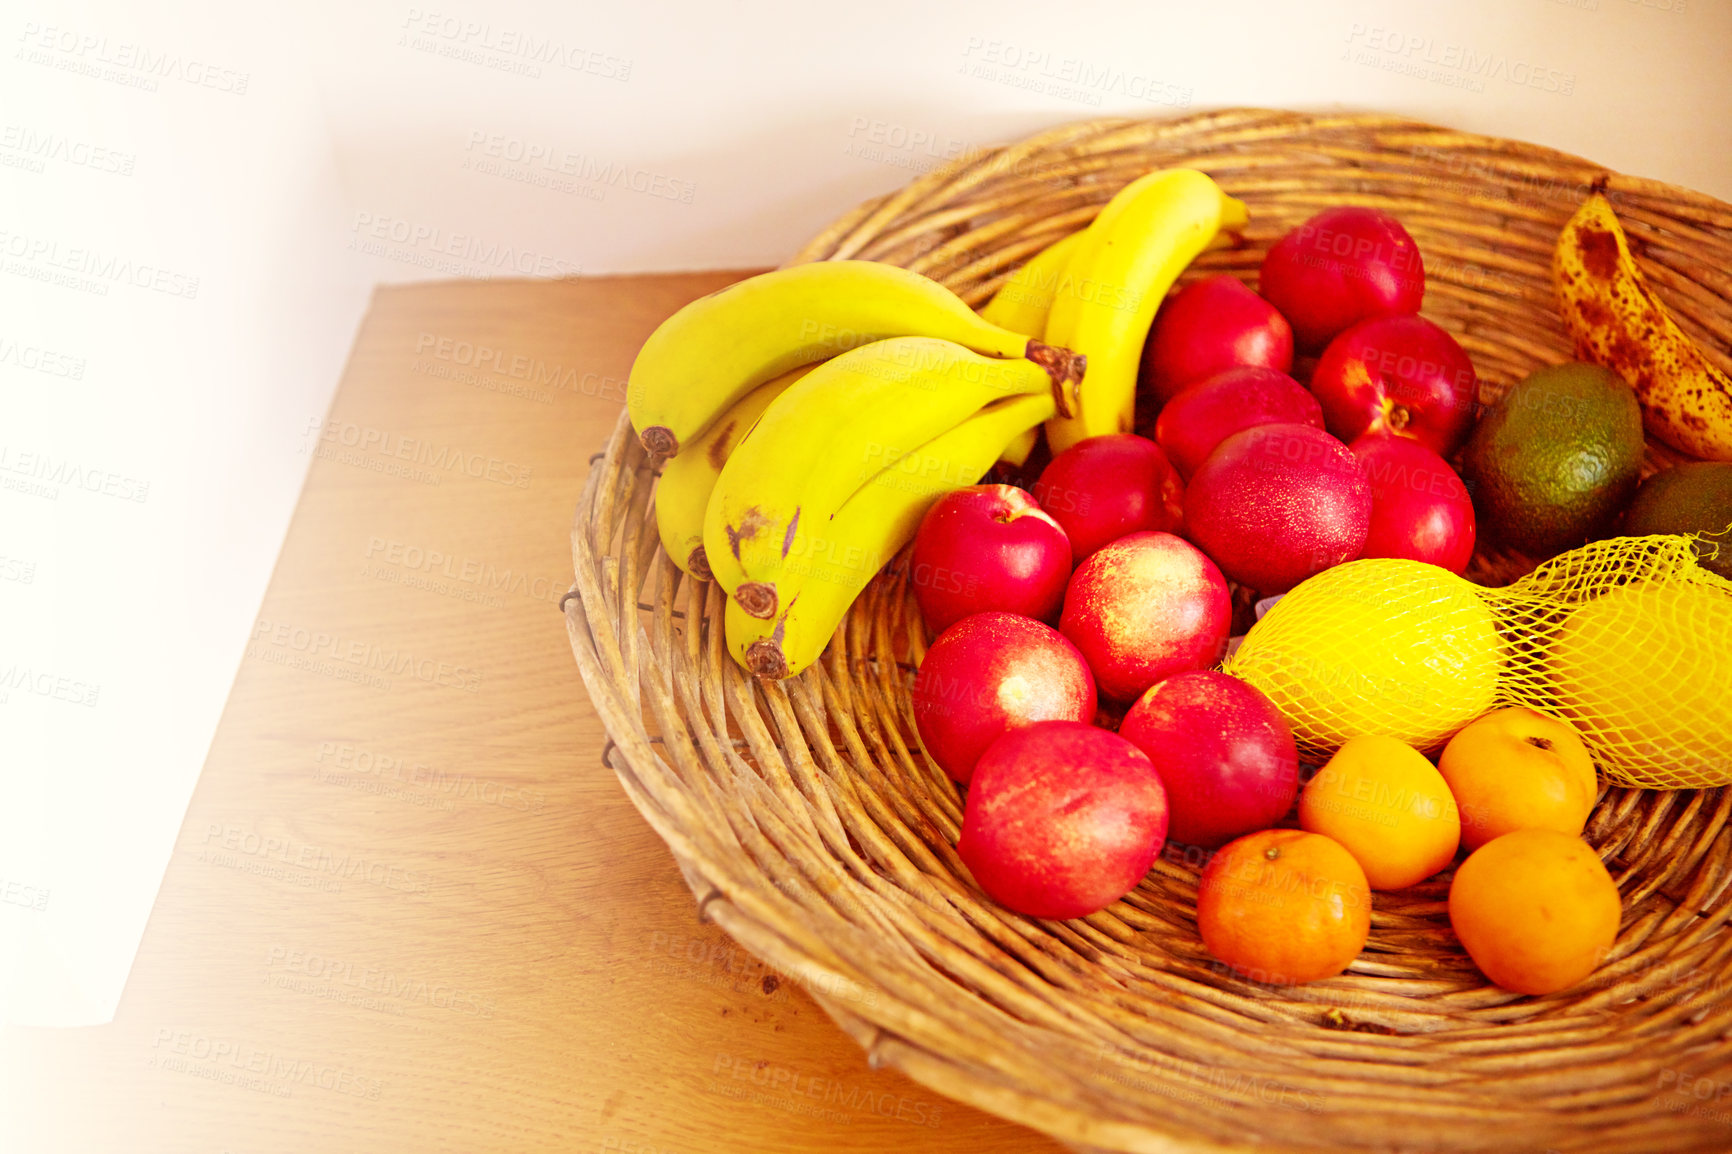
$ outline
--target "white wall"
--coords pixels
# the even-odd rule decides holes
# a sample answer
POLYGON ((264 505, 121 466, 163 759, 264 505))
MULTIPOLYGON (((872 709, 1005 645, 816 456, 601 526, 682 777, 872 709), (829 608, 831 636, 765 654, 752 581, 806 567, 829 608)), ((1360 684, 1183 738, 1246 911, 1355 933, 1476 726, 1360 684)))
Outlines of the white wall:
POLYGON ((32 0, 0 23, 0 523, 0 1018, 64 1025, 110 1017, 305 471, 306 422, 325 411, 371 282, 481 275, 558 275, 773 264, 858 200, 896 187, 945 157, 1078 118, 1236 105, 1377 109, 1543 143, 1732 200, 1732 153, 1726 150, 1732 10, 1723 0, 1421 0, 1040 2, 568 4, 545 0, 429 0, 257 8, 195 0, 148 5, 32 0))
MULTIPOLYGON (((597 272, 775 264, 848 206, 897 186, 941 158, 1079 118, 1237 105, 1380 110, 1555 146, 1618 168, 1732 198, 1732 151, 1725 149, 1732 90, 1723 59, 1732 46, 1732 6, 1721 0, 1208 0, 935 3, 931 0, 876 0, 868 4, 742 2, 680 5, 569 4, 546 0, 420 0, 364 7, 327 2, 319 60, 340 164, 355 208, 373 229, 394 221, 517 248, 597 272), (577 68, 539 62, 539 76, 501 70, 526 63, 514 46, 555 44, 577 68), (516 154, 539 150, 530 164, 486 156, 491 137, 516 154), (1117 86, 1113 92, 1064 80, 1086 74, 1117 86), (588 169, 620 182, 560 176, 588 169), (553 188, 506 179, 535 175, 553 188), (467 166, 496 160, 497 172, 467 166)), ((378 262, 381 280, 435 275, 398 261, 378 262)))
POLYGON ((309 415, 324 413, 368 294, 371 275, 324 240, 341 229, 347 213, 304 43, 222 4, 178 1, 172 18, 123 3, 7 6, 0 74, 0 797, 0 1018, 27 1024, 87 1024, 111 1018, 308 465, 301 441, 309 415))

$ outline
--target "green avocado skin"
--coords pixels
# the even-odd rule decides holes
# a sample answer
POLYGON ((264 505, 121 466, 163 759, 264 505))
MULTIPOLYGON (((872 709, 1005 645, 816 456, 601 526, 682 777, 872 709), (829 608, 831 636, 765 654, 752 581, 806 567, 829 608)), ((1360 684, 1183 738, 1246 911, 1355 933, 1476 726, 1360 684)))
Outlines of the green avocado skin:
POLYGON ((1624 535, 1639 536, 1658 534, 1700 534, 1695 546, 1701 566, 1732 581, 1732 462, 1689 462, 1654 475, 1642 484, 1626 514, 1622 530, 1624 535))
POLYGON ((1597 365, 1570 363, 1539 369, 1511 388, 1481 419, 1462 454, 1463 475, 1470 489, 1480 526, 1503 545, 1544 558, 1579 545, 1609 529, 1636 489, 1645 445, 1639 404, 1631 387, 1618 375, 1597 365))

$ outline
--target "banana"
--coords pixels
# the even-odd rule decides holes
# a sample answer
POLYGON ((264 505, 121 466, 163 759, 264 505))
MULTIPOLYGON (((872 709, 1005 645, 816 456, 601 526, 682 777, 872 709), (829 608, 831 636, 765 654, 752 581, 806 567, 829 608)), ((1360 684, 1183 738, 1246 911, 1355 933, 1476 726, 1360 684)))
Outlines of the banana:
POLYGON ((1027 358, 1050 366, 1055 375, 1069 371, 1071 358, 1033 339, 986 322, 953 292, 917 273, 879 262, 852 260, 807 263, 754 276, 686 305, 656 329, 640 350, 629 375, 627 405, 632 423, 646 449, 664 457, 673 457, 754 387, 794 368, 882 338, 913 335, 943 338, 989 356, 1027 358))
POLYGON ((800 560, 801 586, 771 620, 750 616, 735 598, 728 599, 724 622, 729 651, 744 668, 762 677, 779 678, 798 674, 819 657, 851 604, 879 569, 913 537, 924 515, 938 496, 979 481, 1011 438, 1051 417, 1056 410, 1051 395, 1039 394, 998 401, 879 472, 841 507, 820 536, 812 539, 800 560))
POLYGON ((725 461, 773 400, 795 382, 815 368, 816 364, 799 367, 757 387, 733 406, 680 455, 664 464, 654 497, 660 540, 669 557, 687 574, 702 581, 712 579, 703 544, 703 521, 708 502, 725 461))
POLYGON ((1180 272, 1224 230, 1240 230, 1248 220, 1244 203, 1227 196, 1207 175, 1192 169, 1166 169, 1141 177, 1119 192, 1086 231, 1059 281, 1043 338, 1050 345, 1064 336, 1066 347, 1088 357, 1088 368, 1079 390, 1079 412, 1073 416, 1059 415, 1045 427, 1049 444, 1055 454, 1088 437, 1133 429, 1135 388, 1144 343, 1157 308, 1180 272))
POLYGON ((1084 230, 1069 234, 1042 250, 1013 272, 1006 282, 979 313, 983 318, 1005 329, 1038 338, 1043 336, 1049 311, 1063 273, 1073 253, 1085 235, 1084 230))
MULTIPOLYGON (((1039 338, 1043 333, 1052 300, 1065 267, 1084 234, 1080 231, 1067 235, 1036 254, 1011 274, 1007 281, 981 311, 982 318, 1011 331, 1039 338)), ((1032 428, 1017 436, 1003 451, 1000 459, 1017 468, 1024 466, 1038 441, 1041 430, 1032 428)))
MULTIPOLYGON (((1089 228, 1067 235, 1038 253, 1012 273, 1005 283, 980 312, 983 318, 1006 329, 1036 337, 1043 337, 1053 301, 1070 260, 1084 240, 1098 240, 1100 233, 1089 228)), ((1223 233, 1213 238, 1206 247, 1212 249, 1229 245, 1232 239, 1223 233)))
POLYGON ((1617 372, 1634 387, 1649 433, 1693 457, 1732 461, 1732 378, 1711 363, 1697 344, 1684 333, 1649 286, 1633 258, 1626 236, 1604 194, 1595 190, 1564 227, 1553 257, 1554 286, 1560 310, 1581 357, 1617 372))
POLYGON ((1040 438, 1041 431, 1037 426, 1024 431, 1008 443, 1001 454, 1000 460, 1017 469, 1024 467, 1040 438))
POLYGON ((777 577, 788 555, 802 556, 806 539, 824 530, 835 511, 881 469, 998 399, 1021 394, 1046 394, 1065 399, 1072 383, 1059 383, 1034 360, 984 357, 952 342, 927 337, 897 337, 875 342, 828 360, 773 401, 723 466, 706 510, 703 538, 708 563, 717 582, 753 616, 771 617, 778 606, 777 577))
POLYGON ((1079 241, 1060 273, 1053 295, 1046 303, 1046 319, 1042 331, 1042 337, 1052 326, 1052 306, 1061 290, 1068 299, 1060 326, 1068 332, 1074 330, 1079 299, 1098 288, 1092 280, 1087 280, 1079 289, 1077 277, 1086 277, 1104 238, 1135 195, 1153 178, 1164 175, 1167 170, 1158 170, 1130 183, 1111 199, 1081 233, 1079 241))

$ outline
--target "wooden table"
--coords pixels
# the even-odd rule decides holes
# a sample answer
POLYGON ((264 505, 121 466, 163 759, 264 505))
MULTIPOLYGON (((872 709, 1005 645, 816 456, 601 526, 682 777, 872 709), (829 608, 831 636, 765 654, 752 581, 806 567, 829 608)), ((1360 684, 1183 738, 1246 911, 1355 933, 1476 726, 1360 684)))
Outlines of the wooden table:
POLYGON ((893 1072, 868 1070, 862 1053, 794 983, 764 969, 712 925, 701 924, 671 857, 599 761, 604 735, 581 686, 556 604, 572 578, 567 529, 591 457, 615 422, 633 353, 661 318, 740 273, 550 281, 460 282, 379 289, 326 422, 310 419, 305 450, 316 455, 114 1024, 73 1031, 6 1030, 11 1098, 35 1151, 381 1152, 464 1151, 1058 1151, 1048 1139, 944 1099, 893 1072))

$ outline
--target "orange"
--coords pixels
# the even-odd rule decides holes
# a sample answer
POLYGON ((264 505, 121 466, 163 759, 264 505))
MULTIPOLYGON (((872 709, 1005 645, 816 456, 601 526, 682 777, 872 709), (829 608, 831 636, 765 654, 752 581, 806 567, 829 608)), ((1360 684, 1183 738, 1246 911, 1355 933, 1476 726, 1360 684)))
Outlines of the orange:
POLYGON ((1198 926, 1208 953, 1252 980, 1272 984, 1297 984, 1331 977, 1343 971, 1361 951, 1369 934, 1371 896, 1363 871, 1346 850, 1327 837, 1289 829, 1272 829, 1241 837, 1217 851, 1198 882, 1198 926))
POLYGON ((1360 736, 1347 741, 1303 789, 1297 806, 1302 828, 1334 838, 1355 857, 1374 890, 1402 889, 1435 874, 1451 862, 1459 845, 1460 823, 1455 802, 1441 774, 1422 754, 1391 736, 1360 736))
POLYGON ((1471 851, 1508 832, 1528 828, 1550 829, 1576 837, 1582 833, 1598 794, 1598 784, 1593 763, 1575 728, 1570 723, 1521 706, 1494 711, 1463 728, 1447 745, 1437 765, 1459 806, 1463 845, 1471 851))
POLYGON ((1477 966, 1495 984, 1514 992, 1539 995, 1566 989, 1588 976, 1614 943, 1620 923, 1621 905, 1618 889, 1596 853, 1578 837, 1547 829, 1526 829, 1499 836, 1469 856, 1456 872, 1448 899, 1452 927, 1477 966))

